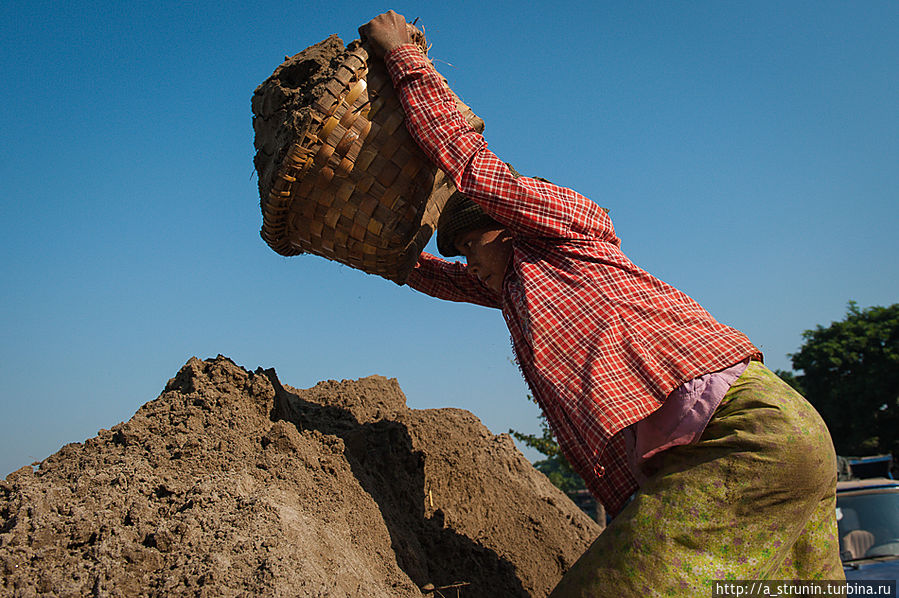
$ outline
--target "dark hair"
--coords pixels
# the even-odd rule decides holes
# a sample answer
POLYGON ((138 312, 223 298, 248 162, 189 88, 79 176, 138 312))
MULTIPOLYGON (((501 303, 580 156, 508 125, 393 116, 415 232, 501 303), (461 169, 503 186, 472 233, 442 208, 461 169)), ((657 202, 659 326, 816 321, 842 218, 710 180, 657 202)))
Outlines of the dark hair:
MULTIPOLYGON (((501 224, 483 211, 480 206, 457 190, 447 201, 438 219, 437 232, 437 246, 440 253, 446 257, 452 257, 460 254, 455 245, 456 238, 461 234, 481 228, 503 228, 501 224)), ((517 179, 522 175, 510 164, 506 163, 513 177, 517 179)))
POLYGON ((437 227, 437 246, 440 253, 446 257, 461 255, 455 244, 456 238, 461 234, 482 228, 502 227, 503 226, 481 209, 479 205, 457 190, 447 201, 439 217, 437 227))

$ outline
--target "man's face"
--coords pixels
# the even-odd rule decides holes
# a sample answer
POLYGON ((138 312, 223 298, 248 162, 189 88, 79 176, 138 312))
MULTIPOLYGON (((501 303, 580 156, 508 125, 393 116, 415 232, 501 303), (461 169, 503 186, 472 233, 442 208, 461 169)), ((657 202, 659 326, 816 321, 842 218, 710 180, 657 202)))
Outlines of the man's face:
POLYGON ((466 259, 469 272, 477 277, 485 286, 498 293, 502 293, 502 285, 507 267, 512 253, 512 237, 506 228, 483 228, 473 230, 459 235, 455 240, 456 248, 466 259))

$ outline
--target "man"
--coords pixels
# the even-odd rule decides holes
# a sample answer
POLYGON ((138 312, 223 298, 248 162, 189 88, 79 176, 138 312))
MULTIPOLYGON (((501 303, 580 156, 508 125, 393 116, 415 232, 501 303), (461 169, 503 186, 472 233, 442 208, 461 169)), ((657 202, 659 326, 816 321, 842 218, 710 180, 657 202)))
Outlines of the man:
POLYGON ((568 460, 615 519, 561 581, 553 596, 699 595, 711 590, 714 579, 841 579, 842 573, 836 540, 835 502, 836 458, 827 428, 814 409, 761 363, 761 352, 740 332, 718 322, 691 298, 635 266, 623 253, 607 213, 582 195, 544 180, 519 176, 488 149, 485 140, 464 121, 442 79, 411 40, 405 18, 390 10, 359 29, 373 53, 383 57, 406 114, 406 127, 428 157, 453 179, 459 192, 448 202, 438 224, 438 249, 446 256, 462 254, 468 263, 453 263, 423 253, 407 284, 434 297, 500 308, 510 330, 517 361, 568 460))

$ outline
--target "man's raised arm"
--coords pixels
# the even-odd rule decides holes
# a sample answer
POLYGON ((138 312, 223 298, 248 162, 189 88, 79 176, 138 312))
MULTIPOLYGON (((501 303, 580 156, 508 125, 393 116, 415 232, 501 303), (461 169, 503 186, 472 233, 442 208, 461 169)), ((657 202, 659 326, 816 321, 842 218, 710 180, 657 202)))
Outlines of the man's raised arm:
POLYGON ((493 218, 517 234, 559 238, 597 237, 618 244, 611 222, 603 210, 592 201, 571 190, 537 179, 515 176, 504 162, 489 150, 483 137, 471 128, 456 107, 455 98, 443 79, 416 45, 412 44, 408 25, 402 16, 390 10, 360 28, 360 35, 374 54, 383 56, 398 96, 405 111, 407 129, 431 161, 447 173, 461 192, 477 203, 493 218))

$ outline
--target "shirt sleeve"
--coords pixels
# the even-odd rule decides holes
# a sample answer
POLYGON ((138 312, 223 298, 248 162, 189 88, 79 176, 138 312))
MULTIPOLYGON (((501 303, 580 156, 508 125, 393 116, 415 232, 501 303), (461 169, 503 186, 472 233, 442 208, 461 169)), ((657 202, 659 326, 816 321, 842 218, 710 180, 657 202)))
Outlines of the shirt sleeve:
POLYGON ((517 234, 556 238, 595 238, 620 245, 607 213, 595 203, 572 190, 538 179, 514 176, 510 169, 490 151, 484 138, 470 127, 456 107, 455 98, 442 77, 417 47, 410 44, 398 47, 386 55, 385 61, 406 116, 407 129, 432 162, 446 172, 460 191, 477 203, 493 218, 517 234))
POLYGON ((451 262, 423 252, 419 258, 417 263, 407 279, 406 284, 418 291, 440 299, 459 302, 466 302, 488 307, 501 308, 501 296, 485 286, 475 277, 468 273, 466 264, 459 262, 451 262))

